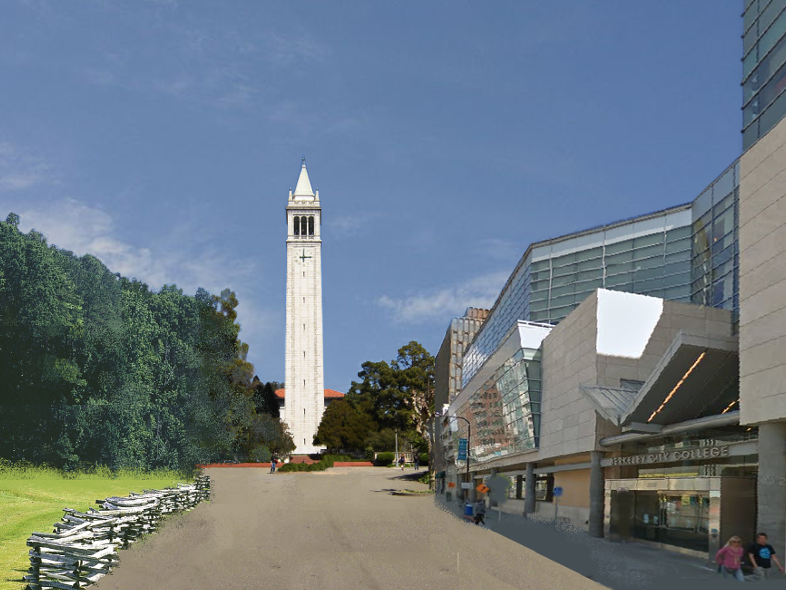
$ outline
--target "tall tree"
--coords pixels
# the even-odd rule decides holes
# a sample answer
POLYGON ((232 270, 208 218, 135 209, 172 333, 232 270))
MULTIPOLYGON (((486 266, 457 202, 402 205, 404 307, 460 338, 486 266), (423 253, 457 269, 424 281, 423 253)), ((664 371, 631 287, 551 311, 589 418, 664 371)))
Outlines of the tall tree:
POLYGON ((377 426, 368 414, 358 411, 342 398, 332 402, 325 411, 313 441, 314 445, 324 445, 331 451, 360 451, 364 449, 365 442, 371 432, 375 431, 377 426))

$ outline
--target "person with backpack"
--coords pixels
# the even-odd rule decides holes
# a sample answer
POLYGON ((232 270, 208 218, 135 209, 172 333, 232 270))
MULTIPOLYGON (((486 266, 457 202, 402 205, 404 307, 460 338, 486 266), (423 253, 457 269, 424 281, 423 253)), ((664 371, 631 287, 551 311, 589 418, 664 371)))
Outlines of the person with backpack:
POLYGON ((399 461, 399 465, 400 465, 402 471, 404 471, 405 459, 403 453, 400 457, 399 461))
POLYGON ((769 577, 771 569, 771 563, 774 562, 780 571, 784 574, 784 568, 775 555, 775 550, 767 541, 768 539, 766 533, 760 532, 757 536, 756 543, 752 544, 748 549, 748 556, 751 564, 754 568, 754 581, 761 581, 765 580, 769 577))
POLYGON ((416 455, 414 459, 414 465, 415 471, 418 471, 419 469, 419 456, 416 455))
POLYGON ((741 567, 741 563, 743 555, 743 550, 741 544, 741 538, 737 536, 732 536, 727 542, 725 546, 718 551, 715 558, 716 562, 719 566, 719 570, 724 578, 733 577, 735 580, 743 582, 745 581, 741 567))
POLYGON ((275 473, 276 469, 276 464, 277 462, 275 458, 272 458, 271 461, 271 468, 270 472, 271 474, 275 473))

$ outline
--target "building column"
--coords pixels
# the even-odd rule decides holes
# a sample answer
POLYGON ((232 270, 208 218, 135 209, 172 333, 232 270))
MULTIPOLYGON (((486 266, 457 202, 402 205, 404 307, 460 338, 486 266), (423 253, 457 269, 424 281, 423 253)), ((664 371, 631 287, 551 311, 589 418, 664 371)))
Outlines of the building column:
POLYGON ((601 460, 603 453, 598 451, 591 451, 590 485, 589 489, 590 503, 589 526, 589 535, 592 537, 603 537, 604 519, 604 505, 605 501, 604 492, 604 474, 601 465, 601 460))
POLYGON ((522 492, 523 476, 521 475, 517 475, 516 478, 516 499, 522 499, 522 492))
MULTIPOLYGON (((498 505, 495 501, 491 499, 490 495, 489 498, 489 503, 488 501, 489 508, 494 507, 498 505)), ((496 476, 498 472, 497 469, 492 468, 490 472, 490 476, 488 477, 492 478, 496 476)))
POLYGON ((775 548, 776 554, 783 555, 786 548, 786 516, 784 512, 786 505, 786 439, 786 423, 767 423, 758 425, 758 452, 757 511, 757 532, 763 532, 767 534, 769 543, 775 548))
POLYGON ((535 484, 534 463, 527 463, 526 467, 525 494, 525 502, 524 517, 535 512, 535 484))

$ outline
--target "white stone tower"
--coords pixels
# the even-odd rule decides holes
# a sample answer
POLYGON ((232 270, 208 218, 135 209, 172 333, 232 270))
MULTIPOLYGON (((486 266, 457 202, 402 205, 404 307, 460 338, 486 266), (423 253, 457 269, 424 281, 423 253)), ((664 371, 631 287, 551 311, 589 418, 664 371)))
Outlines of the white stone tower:
POLYGON ((321 210, 318 191, 313 192, 303 157, 300 174, 294 193, 290 190, 286 210, 288 227, 287 248, 286 353, 284 418, 292 433, 296 449, 292 454, 308 454, 317 453, 323 448, 314 445, 313 440, 324 411, 321 257, 321 210))

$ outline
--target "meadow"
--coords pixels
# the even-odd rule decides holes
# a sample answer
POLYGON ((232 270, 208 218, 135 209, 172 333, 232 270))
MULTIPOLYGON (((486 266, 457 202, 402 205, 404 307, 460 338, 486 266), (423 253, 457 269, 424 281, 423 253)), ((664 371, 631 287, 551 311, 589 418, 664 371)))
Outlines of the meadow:
POLYGON ((193 474, 162 470, 145 472, 131 470, 111 471, 104 466, 68 473, 50 467, 13 464, 0 459, 0 590, 22 590, 25 584, 21 581, 29 566, 28 548, 25 542, 33 532, 52 533, 54 523, 60 521, 65 507, 83 511, 91 507, 98 508, 96 501, 111 496, 126 496, 131 492, 140 493, 145 489, 160 489, 180 483, 189 483, 193 481, 193 474))

